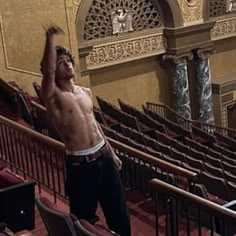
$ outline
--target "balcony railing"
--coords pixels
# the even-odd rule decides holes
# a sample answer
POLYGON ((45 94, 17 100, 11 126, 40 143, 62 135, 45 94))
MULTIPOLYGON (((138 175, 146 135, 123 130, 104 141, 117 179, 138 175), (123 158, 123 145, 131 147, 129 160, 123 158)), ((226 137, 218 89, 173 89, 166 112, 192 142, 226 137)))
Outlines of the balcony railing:
MULTIPOLYGON (((176 187, 157 179, 150 180, 151 187, 155 193, 156 217, 156 235, 165 235, 169 236, 178 235, 226 235, 235 235, 236 231, 236 212, 233 211, 225 207, 221 206, 176 187), (160 205, 166 209, 159 212, 160 205), (165 198, 160 201, 161 197, 164 193, 165 198)), ((233 207, 233 202, 226 205, 233 207)))
MULTIPOLYGON (((65 197, 64 185, 65 175, 65 164, 64 160, 65 156, 65 149, 64 144, 23 126, 20 125, 15 122, 0 116, 0 156, 1 160, 7 163, 12 170, 23 174, 25 178, 29 177, 37 182, 39 187, 43 186, 51 190, 54 194, 55 200, 58 195, 65 197)), ((158 158, 147 154, 111 139, 108 138, 109 142, 123 162, 123 166, 121 174, 124 184, 134 190, 136 190, 145 194, 150 194, 150 190, 148 184, 147 184, 149 180, 156 177, 173 184, 188 189, 193 185, 197 177, 197 174, 169 163, 158 158)))
POLYGON ((207 133, 213 134, 216 132, 226 136, 232 137, 236 137, 236 130, 234 129, 226 128, 210 124, 209 124, 194 120, 190 120, 183 117, 174 111, 174 110, 167 106, 162 104, 158 104, 149 102, 146 103, 147 108, 156 113, 170 120, 171 121, 181 124, 183 127, 189 130, 191 130, 192 125, 196 126, 200 128, 204 131, 209 132, 207 133))

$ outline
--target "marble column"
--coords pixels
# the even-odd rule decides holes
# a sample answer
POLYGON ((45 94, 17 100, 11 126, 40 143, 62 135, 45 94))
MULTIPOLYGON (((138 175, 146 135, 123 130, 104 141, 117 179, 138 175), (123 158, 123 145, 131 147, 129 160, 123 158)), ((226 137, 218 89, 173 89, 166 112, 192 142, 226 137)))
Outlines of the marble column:
POLYGON ((165 55, 164 58, 165 60, 168 59, 171 61, 170 69, 171 75, 171 79, 173 83, 173 84, 174 106, 177 113, 185 118, 190 119, 191 119, 191 114, 190 97, 187 66, 187 57, 185 56, 182 57, 169 55, 165 55))
POLYGON ((214 124, 213 102, 212 91, 211 76, 210 69, 209 56, 211 52, 212 51, 208 50, 203 51, 199 49, 197 52, 197 57, 195 61, 196 67, 197 90, 199 105, 199 121, 201 121, 205 123, 214 124))

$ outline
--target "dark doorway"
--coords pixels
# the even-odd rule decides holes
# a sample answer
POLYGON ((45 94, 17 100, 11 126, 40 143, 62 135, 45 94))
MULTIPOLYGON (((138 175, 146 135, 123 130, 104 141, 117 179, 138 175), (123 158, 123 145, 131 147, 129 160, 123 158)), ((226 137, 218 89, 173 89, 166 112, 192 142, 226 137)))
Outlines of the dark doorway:
POLYGON ((231 128, 236 129, 236 103, 233 104, 228 106, 227 105, 227 109, 228 123, 228 128, 231 128))

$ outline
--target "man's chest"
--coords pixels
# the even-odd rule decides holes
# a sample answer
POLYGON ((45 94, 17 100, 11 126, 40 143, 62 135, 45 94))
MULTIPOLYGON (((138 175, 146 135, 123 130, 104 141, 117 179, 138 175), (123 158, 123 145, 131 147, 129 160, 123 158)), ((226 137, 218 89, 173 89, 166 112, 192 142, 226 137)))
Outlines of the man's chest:
POLYGON ((83 113, 90 112, 93 108, 93 104, 90 96, 84 92, 82 90, 81 92, 76 94, 72 93, 68 93, 63 95, 64 96, 62 100, 61 101, 62 105, 62 109, 65 110, 76 112, 76 111, 78 112, 79 111, 83 113))

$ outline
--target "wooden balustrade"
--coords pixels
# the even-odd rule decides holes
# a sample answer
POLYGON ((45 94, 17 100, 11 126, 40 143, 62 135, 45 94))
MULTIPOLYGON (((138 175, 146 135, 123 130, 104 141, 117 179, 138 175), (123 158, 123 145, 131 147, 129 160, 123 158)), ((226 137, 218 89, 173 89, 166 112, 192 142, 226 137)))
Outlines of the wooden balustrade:
MULTIPOLYGON (((55 200, 58 195, 65 197, 64 185, 65 173, 65 165, 64 161, 65 153, 65 149, 64 144, 16 123, 1 116, 0 117, 0 158, 9 165, 12 170, 23 174, 25 178, 29 177, 33 179, 38 183, 39 187, 44 186, 54 192, 55 200)), ((139 151, 109 138, 108 137, 109 142, 123 162, 123 167, 121 174, 124 183, 131 188, 142 192, 146 194, 151 193, 149 192, 147 182, 152 178, 157 177, 177 185, 184 182, 186 190, 194 183, 197 177, 197 174, 176 166, 165 161, 139 151)))
POLYGON ((147 102, 146 105, 146 107, 152 111, 157 113, 162 116, 174 122, 176 122, 180 124, 185 128, 189 130, 191 130, 191 126, 193 125, 198 127, 207 132, 211 134, 213 134, 216 132, 217 132, 223 135, 231 137, 236 137, 236 131, 235 129, 227 128, 222 127, 206 123, 194 120, 190 120, 185 118, 181 116, 172 109, 166 105, 147 102))
MULTIPOLYGON (((166 235, 179 235, 180 225, 184 223, 186 228, 181 227, 181 233, 187 233, 187 235, 192 235, 191 232, 195 231, 194 235, 216 235, 234 235, 236 232, 236 212, 227 208, 214 203, 202 198, 169 184, 157 179, 152 179, 150 182, 151 187, 156 194, 156 207, 160 204, 164 207, 166 207, 165 212, 165 217, 161 217, 165 219, 165 225, 166 235), (165 203, 160 202, 158 195, 165 194, 165 203), (219 234, 215 234, 216 231, 219 234)), ((158 213, 158 209, 156 209, 156 235, 159 235, 159 220, 160 214, 158 213)), ((233 207, 235 204, 233 202, 226 205, 233 207)))

